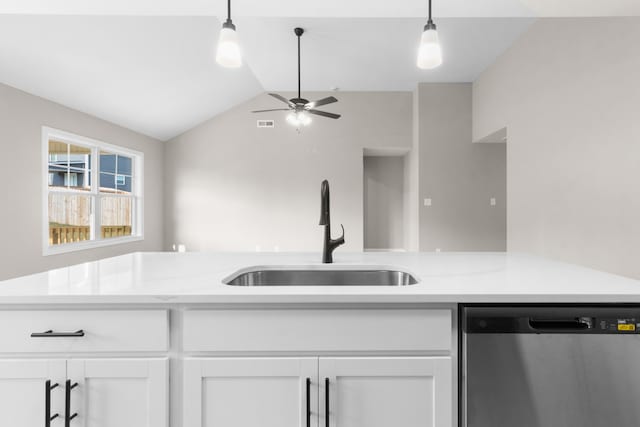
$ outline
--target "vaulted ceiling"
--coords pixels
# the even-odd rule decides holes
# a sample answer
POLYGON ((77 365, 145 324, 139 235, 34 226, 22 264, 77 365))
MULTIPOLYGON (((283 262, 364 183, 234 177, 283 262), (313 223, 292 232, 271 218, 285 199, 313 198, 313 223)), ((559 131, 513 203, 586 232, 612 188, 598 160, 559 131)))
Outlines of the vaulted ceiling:
POLYGON ((162 140, 168 139, 264 91, 290 91, 296 88, 296 41, 291 29, 296 26, 304 27, 302 62, 303 90, 383 91, 412 90, 418 82, 471 82, 522 34, 538 16, 601 16, 640 15, 640 2, 633 0, 590 1, 586 0, 434 0, 434 10, 443 47, 445 63, 432 72, 415 68, 415 56, 426 10, 426 0, 325 0, 321 2, 294 0, 233 0, 234 17, 244 54, 245 64, 241 69, 230 70, 219 67, 213 58, 220 21, 216 16, 225 16, 226 1, 221 0, 92 0, 3 0, 0 4, 0 82, 110 121, 162 140))

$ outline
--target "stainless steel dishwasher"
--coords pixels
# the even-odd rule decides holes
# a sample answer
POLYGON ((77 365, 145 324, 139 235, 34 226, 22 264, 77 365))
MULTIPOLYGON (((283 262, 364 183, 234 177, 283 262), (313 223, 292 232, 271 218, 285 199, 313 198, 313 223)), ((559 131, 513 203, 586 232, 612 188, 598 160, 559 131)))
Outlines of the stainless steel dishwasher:
POLYGON ((640 427, 640 306, 619 305, 615 306, 533 306, 465 306, 461 308, 461 339, 462 353, 460 368, 460 427, 640 427))

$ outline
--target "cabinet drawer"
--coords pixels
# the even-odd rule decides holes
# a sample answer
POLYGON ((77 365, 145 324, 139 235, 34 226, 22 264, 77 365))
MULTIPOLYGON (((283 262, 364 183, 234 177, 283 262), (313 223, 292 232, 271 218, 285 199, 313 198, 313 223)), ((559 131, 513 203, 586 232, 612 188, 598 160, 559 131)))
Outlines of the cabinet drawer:
POLYGON ((168 346, 168 313, 164 310, 137 310, 133 311, 119 310, 31 310, 27 311, 0 311, 0 353, 78 352, 107 352, 166 351, 168 346), (84 336, 60 336, 68 333, 84 336), (33 337, 34 333, 42 335, 33 337))
POLYGON ((451 347, 452 325, 452 311, 443 309, 302 309, 280 310, 276 309, 248 310, 222 310, 193 310, 184 312, 183 350, 193 352, 307 352, 333 351, 337 352, 386 351, 449 351, 451 347))

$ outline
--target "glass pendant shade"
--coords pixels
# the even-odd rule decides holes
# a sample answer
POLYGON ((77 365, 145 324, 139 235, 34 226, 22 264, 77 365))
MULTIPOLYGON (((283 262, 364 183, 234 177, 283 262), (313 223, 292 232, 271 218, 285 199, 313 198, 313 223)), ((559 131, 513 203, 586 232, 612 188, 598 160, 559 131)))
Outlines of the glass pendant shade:
POLYGON ((218 42, 216 57, 216 62, 223 67, 232 68, 237 68, 242 66, 242 57, 238 40, 238 37, 235 29, 225 25, 221 30, 218 42))
POLYGON ((422 69, 432 69, 441 65, 443 61, 442 58, 442 51, 437 31, 435 28, 428 28, 424 30, 421 38, 417 61, 417 66, 422 69))

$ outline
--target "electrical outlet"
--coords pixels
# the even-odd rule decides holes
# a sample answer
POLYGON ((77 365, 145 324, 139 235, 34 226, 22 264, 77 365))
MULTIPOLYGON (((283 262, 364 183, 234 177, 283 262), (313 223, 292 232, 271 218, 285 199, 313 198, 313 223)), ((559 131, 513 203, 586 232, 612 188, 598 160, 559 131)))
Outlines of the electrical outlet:
POLYGON ((496 206, 496 198, 490 198, 490 206, 496 206))
POLYGON ((432 206, 432 199, 430 198, 425 198, 423 204, 424 202, 424 206, 432 206))

